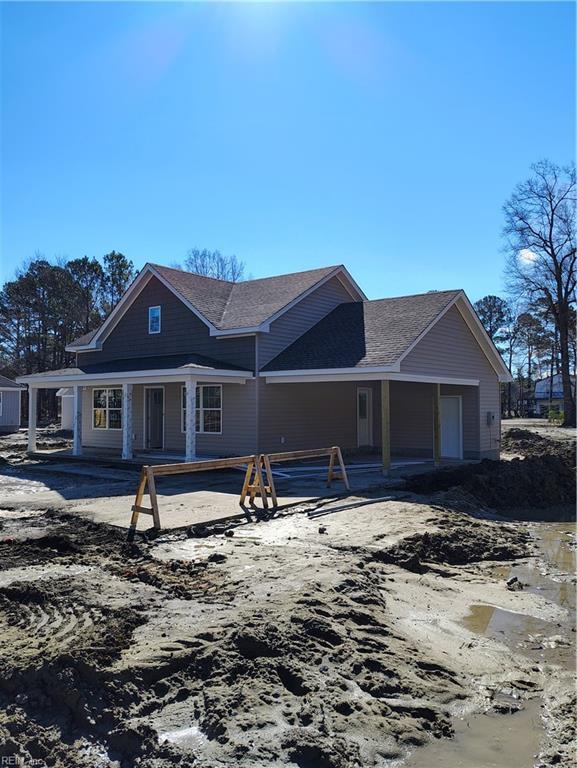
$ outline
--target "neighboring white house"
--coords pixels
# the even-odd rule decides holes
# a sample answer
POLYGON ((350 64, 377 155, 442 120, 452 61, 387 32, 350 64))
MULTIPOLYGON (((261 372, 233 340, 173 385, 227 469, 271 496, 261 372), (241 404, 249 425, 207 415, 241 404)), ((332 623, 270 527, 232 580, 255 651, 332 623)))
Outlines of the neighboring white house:
POLYGON ((21 394, 25 387, 5 377, 0 375, 0 432, 13 432, 18 430, 20 426, 21 406, 21 394))
MULTIPOLYGON (((537 381, 535 384, 534 396, 535 404, 535 411, 537 415, 546 415, 550 407, 555 410, 563 410, 564 403, 563 400, 563 391, 562 378, 561 374, 556 374, 551 377, 547 377, 537 381)), ((575 376, 571 377, 573 393, 575 392, 575 376)))
POLYGON ((60 422, 61 429, 68 430, 73 430, 73 409, 74 395, 72 387, 60 388, 55 395, 60 399, 60 422))

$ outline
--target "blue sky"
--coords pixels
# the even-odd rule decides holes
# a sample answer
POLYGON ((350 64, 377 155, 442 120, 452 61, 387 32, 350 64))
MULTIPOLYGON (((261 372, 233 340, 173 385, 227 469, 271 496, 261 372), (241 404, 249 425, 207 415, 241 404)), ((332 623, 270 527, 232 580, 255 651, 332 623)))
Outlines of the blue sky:
POLYGON ((472 299, 502 290, 501 205, 535 160, 546 157, 563 164, 573 159, 575 127, 575 9, 572 3, 523 2, 223 4, 221 3, 2 3, 1 281, 11 277, 15 268, 38 251, 50 256, 100 256, 113 249, 124 251, 140 268, 147 260, 172 265, 193 245, 238 254, 254 277, 344 262, 371 298, 445 288, 464 287, 472 299))

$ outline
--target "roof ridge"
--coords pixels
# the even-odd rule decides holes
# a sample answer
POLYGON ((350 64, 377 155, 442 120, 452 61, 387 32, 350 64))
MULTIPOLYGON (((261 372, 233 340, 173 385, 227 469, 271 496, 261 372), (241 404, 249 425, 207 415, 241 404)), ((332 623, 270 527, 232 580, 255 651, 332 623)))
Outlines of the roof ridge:
POLYGON ((168 270, 182 274, 195 275, 193 276, 202 278, 216 282, 222 283, 232 286, 236 284, 232 281, 226 280, 207 275, 205 275, 185 269, 175 267, 171 267, 150 262, 148 263, 151 267, 165 269, 163 270, 168 270))
POLYGON ((312 272, 323 271, 328 271, 345 267, 341 264, 337 264, 319 267, 303 270, 298 270, 287 273, 278 274, 238 281, 232 281, 205 275, 185 269, 163 265, 152 262, 147 262, 151 267, 174 271, 184 274, 192 275, 214 281, 230 285, 231 289, 241 283, 246 284, 266 280, 270 280, 298 275, 308 274, 312 272))
POLYGON ((362 302, 364 303, 370 303, 400 299, 417 298, 421 296, 425 296, 454 293, 455 294, 460 293, 464 293, 464 289, 460 288, 452 289, 432 290, 414 294, 410 294, 386 297, 384 297, 377 299, 369 299, 362 302))

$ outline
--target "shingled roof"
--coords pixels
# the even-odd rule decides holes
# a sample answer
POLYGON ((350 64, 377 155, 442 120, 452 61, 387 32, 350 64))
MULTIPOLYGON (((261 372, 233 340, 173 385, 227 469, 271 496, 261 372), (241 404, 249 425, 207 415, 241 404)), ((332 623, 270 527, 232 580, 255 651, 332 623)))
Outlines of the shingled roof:
POLYGON ((201 355, 191 353, 187 354, 147 357, 141 357, 117 359, 103 362, 88 364, 29 375, 26 380, 44 379, 48 377, 65 378, 72 376, 111 373, 122 373, 128 371, 171 370, 181 368, 190 374, 200 370, 217 371, 235 371, 244 372, 242 368, 234 365, 201 355))
MULTIPOLYGON (((340 266, 333 266, 265 278, 249 280, 236 283, 225 281, 155 264, 149 264, 151 268, 174 289, 177 294, 194 306, 199 313, 219 331, 257 327, 298 298, 332 273, 338 270, 340 266)), ((67 346, 71 349, 91 343, 99 328, 76 339, 67 346)))
POLYGON ((345 303, 340 305, 264 367, 263 371, 278 371, 347 368, 391 365, 395 362, 462 291, 450 290, 371 301, 345 303))
POLYGON ((337 269, 335 266, 234 283, 203 276, 197 274, 153 264, 152 267, 219 330, 228 330, 258 326, 275 314, 337 269))
POLYGON ((0 374, 0 388, 15 389, 21 389, 23 386, 14 381, 0 374))

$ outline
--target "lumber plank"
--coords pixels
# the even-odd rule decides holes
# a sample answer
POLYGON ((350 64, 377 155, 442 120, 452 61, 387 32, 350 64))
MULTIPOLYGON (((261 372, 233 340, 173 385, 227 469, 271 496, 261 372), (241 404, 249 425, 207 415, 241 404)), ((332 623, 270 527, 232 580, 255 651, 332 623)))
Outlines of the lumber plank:
POLYGON ((131 509, 132 509, 133 512, 137 512, 139 514, 144 514, 151 515, 151 517, 154 513, 152 508, 133 505, 131 509))
POLYGON ((161 527, 157 496, 153 468, 149 467, 147 470, 147 475, 148 489, 152 510, 153 524, 155 529, 160 530, 161 527))
POLYGON ((350 490, 350 486, 347 473, 345 464, 342 455, 341 448, 335 445, 334 450, 337 459, 340 466, 341 475, 339 479, 344 483, 346 490, 350 490))
POLYGON ((232 468, 246 464, 255 459, 254 455, 250 456, 246 456, 209 460, 203 460, 192 462, 187 462, 176 464, 154 465, 150 467, 156 477, 160 476, 189 473, 203 471, 209 471, 217 469, 232 468))
POLYGON ((272 505, 275 509, 278 505, 277 494, 270 462, 270 458, 267 454, 263 454, 263 462, 267 479, 268 484, 266 489, 268 493, 270 493, 272 505))
POLYGON ((287 461, 291 461, 308 458, 315 458, 329 456, 333 448, 324 448, 322 449, 301 450, 296 451, 267 454, 270 462, 273 463, 277 463, 287 461))

